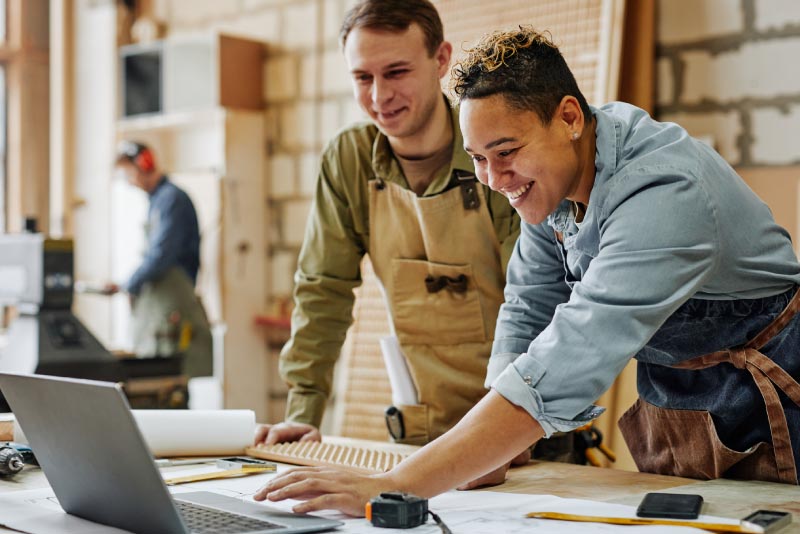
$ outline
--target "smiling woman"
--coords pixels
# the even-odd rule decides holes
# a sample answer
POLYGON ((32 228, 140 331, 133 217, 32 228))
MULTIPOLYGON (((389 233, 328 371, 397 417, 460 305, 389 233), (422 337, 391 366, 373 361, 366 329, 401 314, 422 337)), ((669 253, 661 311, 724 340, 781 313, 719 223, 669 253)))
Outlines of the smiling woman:
POLYGON ((465 59, 453 68, 452 89, 461 100, 460 112, 466 152, 472 155, 479 180, 507 196, 513 206, 528 223, 537 224, 543 221, 564 198, 587 204, 594 177, 595 126, 590 109, 560 52, 542 33, 510 31, 489 35, 475 47, 469 50, 465 59), (507 62, 513 60, 515 76, 507 76, 507 62), (537 54, 520 54, 518 50, 537 49, 537 54))
POLYGON ((610 385, 633 356, 639 361, 639 400, 619 423, 640 470, 705 479, 727 477, 798 483, 800 416, 800 291, 800 268, 786 231, 775 223, 770 212, 719 155, 674 123, 659 123, 634 106, 617 102, 597 108, 587 106, 560 52, 542 33, 523 27, 487 37, 453 73, 465 147, 474 160, 479 180, 505 195, 523 218, 522 230, 507 269, 506 301, 500 308, 486 383, 492 390, 451 430, 385 474, 366 477, 320 469, 301 469, 276 478, 255 496, 259 499, 303 498, 298 512, 333 507, 359 516, 367 499, 382 491, 404 491, 427 497, 471 480, 509 461, 535 439, 573 430, 595 419, 604 410, 592 404, 610 385))

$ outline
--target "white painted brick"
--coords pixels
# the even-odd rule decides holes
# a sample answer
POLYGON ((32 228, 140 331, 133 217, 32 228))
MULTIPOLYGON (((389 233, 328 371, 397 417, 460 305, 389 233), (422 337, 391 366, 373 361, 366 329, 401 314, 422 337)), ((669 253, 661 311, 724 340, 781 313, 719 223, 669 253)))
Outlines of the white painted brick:
POLYGON ((681 102, 692 103, 705 99, 721 102, 735 101, 747 97, 770 97, 797 93, 800 87, 800 69, 792 68, 776 68, 775 65, 796 65, 800 54, 800 38, 789 38, 744 44, 739 51, 720 54, 713 56, 705 52, 687 52, 682 56, 686 66, 684 74, 684 91, 681 97, 681 102))
POLYGON ((688 113, 664 114, 658 118, 662 121, 677 123, 686 129, 693 137, 702 138, 709 138, 713 140, 713 147, 732 165, 739 164, 741 157, 737 144, 737 139, 742 131, 739 113, 735 111, 728 112, 688 113))
POLYGON ((320 84, 318 80, 317 72, 318 58, 312 54, 305 54, 299 61, 301 96, 304 98, 315 98, 320 91, 320 84))
POLYGON ((286 3, 286 0, 243 0, 243 8, 246 10, 253 10, 262 8, 267 7, 273 7, 282 5, 286 3))
POLYGON ((295 98, 297 96, 298 84, 298 70, 296 58, 292 55, 281 55, 279 56, 270 56, 265 63, 264 71, 265 89, 265 99, 268 103, 295 98))
POLYGON ((332 49, 325 52, 322 59, 322 83, 326 94, 338 94, 351 93, 352 89, 351 78, 348 67, 341 52, 337 49, 332 49))
POLYGON ((331 43, 338 42, 338 38, 345 11, 343 4, 340 0, 325 0, 323 8, 323 34, 325 43, 331 43))
POLYGON ((672 104, 675 95, 675 81, 672 70, 672 60, 663 58, 657 61, 657 85, 656 94, 657 104, 662 105, 672 104))
POLYGON ((741 32, 744 27, 744 15, 741 8, 741 0, 662 0, 657 3, 658 8, 657 21, 658 41, 662 44, 673 44, 687 42, 741 32))
POLYGON ((283 296, 290 295, 293 289, 293 277, 297 267, 297 257, 295 253, 282 251, 276 253, 271 259, 271 291, 274 296, 283 296))
POLYGON ((286 106, 281 110, 280 125, 281 138, 278 140, 280 144, 290 148, 309 148, 313 146, 315 139, 314 106, 312 102, 300 102, 295 105, 286 106))
POLYGON ((300 194, 306 197, 311 198, 315 194, 320 165, 320 155, 316 152, 309 152, 300 157, 299 185, 300 183, 300 194))
POLYGON ((169 0, 153 0, 151 3, 152 15, 155 20, 160 21, 166 21, 170 19, 170 8, 171 8, 169 0))
POLYGON ((222 33, 236 35, 265 42, 274 41, 274 36, 278 35, 280 30, 280 13, 278 9, 266 10, 262 12, 243 15, 237 18, 214 23, 212 29, 222 33))
POLYGON ((343 125, 339 117, 339 103, 335 100, 326 100, 319 107, 319 128, 317 141, 319 145, 325 145, 336 133, 343 125))
POLYGON ((188 25, 203 21, 207 21, 222 17, 231 16, 235 15, 239 12, 240 4, 238 0, 171 0, 171 5, 169 11, 171 24, 188 25))
POLYGON ((787 25, 794 24, 800 24, 800 3, 796 0, 755 0, 755 28, 759 31, 763 31, 773 29, 780 29, 787 25))
POLYGON ((295 160, 292 156, 284 154, 276 154, 270 159, 269 166, 269 189, 271 198, 278 199, 293 196, 296 192, 296 169, 295 160))
POLYGON ((789 113, 785 114, 775 109, 765 109, 757 110, 752 113, 752 132, 754 139, 752 150, 752 156, 755 163, 760 164, 782 164, 795 163, 800 160, 800 145, 797 140, 800 139, 800 105, 795 105, 789 108, 789 113))
POLYGON ((288 245, 296 245, 298 246, 302 244, 307 220, 311 204, 310 200, 300 200, 296 201, 289 201, 284 204, 282 227, 283 225, 283 235, 284 243, 288 245))
POLYGON ((309 1, 290 5, 285 8, 285 16, 282 30, 281 43, 284 46, 293 49, 313 49, 318 37, 316 33, 318 16, 317 10, 314 2, 309 1))

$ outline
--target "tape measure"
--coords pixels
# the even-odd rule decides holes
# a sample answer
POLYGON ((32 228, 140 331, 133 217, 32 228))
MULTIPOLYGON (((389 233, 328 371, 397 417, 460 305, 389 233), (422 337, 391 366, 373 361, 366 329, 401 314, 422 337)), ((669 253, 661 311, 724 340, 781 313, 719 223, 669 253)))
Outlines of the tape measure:
POLYGON ((408 529, 424 524, 427 520, 427 515, 431 516, 440 528, 443 534, 453 534, 439 516, 428 509, 428 500, 407 493, 397 492, 385 492, 372 499, 366 504, 365 513, 367 519, 374 527, 408 529))

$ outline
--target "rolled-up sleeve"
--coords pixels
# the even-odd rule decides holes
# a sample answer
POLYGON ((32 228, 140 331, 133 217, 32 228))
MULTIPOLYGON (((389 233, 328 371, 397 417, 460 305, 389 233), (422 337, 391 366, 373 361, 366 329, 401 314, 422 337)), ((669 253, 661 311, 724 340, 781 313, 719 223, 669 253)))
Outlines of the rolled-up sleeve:
POLYGON ((506 286, 504 291, 505 301, 500 307, 491 356, 487 369, 486 388, 490 387, 496 378, 521 354, 527 352, 530 344, 551 322, 556 305, 568 301, 570 290, 564 280, 564 268, 558 254, 553 232, 547 224, 531 225, 522 222, 520 238, 516 242, 508 265, 506 286))
MULTIPOLYGON (((719 231, 715 209, 699 180, 693 177, 664 172, 659 179, 642 181, 646 186, 637 186, 636 173, 615 178, 614 189, 599 208, 600 247, 581 280, 575 284, 568 301, 556 307, 550 322, 514 361, 492 383, 492 387, 509 401, 523 408, 540 423, 548 436, 557 431, 569 431, 598 416, 603 411, 592 404, 611 384, 627 363, 647 342, 673 312, 696 293, 713 274, 716 267, 719 231)), ((538 326, 551 309, 534 310, 543 301, 526 290, 515 292, 522 302, 516 303, 513 313, 501 314, 498 330, 513 333, 515 338, 522 337, 517 325, 538 326)), ((514 255, 515 271, 522 269, 526 257, 514 255)), ((524 232, 522 239, 531 240, 535 234, 524 232)))

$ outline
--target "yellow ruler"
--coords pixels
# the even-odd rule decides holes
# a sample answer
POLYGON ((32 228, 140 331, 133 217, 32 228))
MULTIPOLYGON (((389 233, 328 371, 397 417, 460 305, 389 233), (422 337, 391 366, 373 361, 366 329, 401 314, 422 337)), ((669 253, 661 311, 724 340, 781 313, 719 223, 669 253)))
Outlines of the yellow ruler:
POLYGON ((722 533, 764 534, 764 529, 752 523, 744 522, 737 524, 731 524, 709 523, 693 521, 662 519, 634 518, 620 518, 596 516, 590 516, 552 512, 533 512, 526 515, 530 518, 562 520, 564 521, 585 522, 627 525, 661 525, 690 527, 722 533))
POLYGON ((253 474, 276 472, 277 469, 275 465, 267 466, 243 466, 242 468, 204 473, 200 474, 176 477, 165 479, 166 485, 173 485, 200 481, 220 479, 247 476, 253 474))

